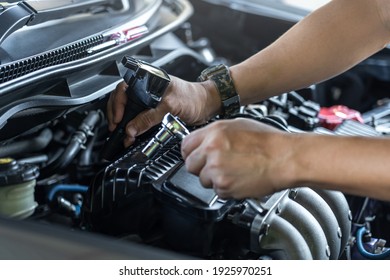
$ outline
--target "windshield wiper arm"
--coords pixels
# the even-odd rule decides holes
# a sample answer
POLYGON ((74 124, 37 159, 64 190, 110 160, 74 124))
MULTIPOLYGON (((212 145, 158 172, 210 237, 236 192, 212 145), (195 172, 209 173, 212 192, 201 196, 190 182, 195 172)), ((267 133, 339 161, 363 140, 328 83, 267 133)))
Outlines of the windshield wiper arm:
POLYGON ((0 44, 11 34, 22 27, 36 24, 55 19, 66 17, 79 12, 87 11, 92 8, 100 6, 109 6, 110 4, 114 4, 115 0, 91 0, 85 1, 63 0, 56 1, 48 0, 42 1, 22 1, 15 3, 0 3, 0 44))

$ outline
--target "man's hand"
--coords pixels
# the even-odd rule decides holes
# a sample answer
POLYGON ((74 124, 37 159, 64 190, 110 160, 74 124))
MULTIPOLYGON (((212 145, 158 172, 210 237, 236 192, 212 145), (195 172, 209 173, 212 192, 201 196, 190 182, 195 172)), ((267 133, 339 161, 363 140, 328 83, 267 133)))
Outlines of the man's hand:
POLYGON ((127 97, 125 93, 125 92, 127 88, 127 84, 123 81, 117 85, 115 91, 110 95, 107 106, 108 129, 112 132, 120 122, 122 120, 125 108, 125 106, 127 102, 127 97))
MULTIPOLYGON (((124 141, 124 147, 130 146, 134 141, 136 137, 161 122, 165 114, 169 112, 174 115, 179 117, 182 121, 189 125, 201 124, 206 122, 218 112, 221 102, 219 96, 215 91, 213 83, 209 81, 202 83, 193 83, 185 81, 171 75, 171 81, 160 103, 156 108, 147 110, 141 113, 134 119, 127 124, 126 129, 126 137, 124 141)), ((127 85, 123 82, 118 84, 115 90, 110 96, 107 106, 108 129, 112 132, 123 117, 125 107, 127 100, 126 92, 127 85)))
POLYGON ((291 135, 253 120, 243 119, 234 119, 215 122, 191 133, 182 142, 182 153, 188 171, 200 177, 200 181, 204 187, 213 187, 219 196, 223 198, 232 198, 261 197, 279 190, 287 183, 283 174, 284 167, 288 165, 288 161, 291 151, 284 146, 284 138, 291 135))

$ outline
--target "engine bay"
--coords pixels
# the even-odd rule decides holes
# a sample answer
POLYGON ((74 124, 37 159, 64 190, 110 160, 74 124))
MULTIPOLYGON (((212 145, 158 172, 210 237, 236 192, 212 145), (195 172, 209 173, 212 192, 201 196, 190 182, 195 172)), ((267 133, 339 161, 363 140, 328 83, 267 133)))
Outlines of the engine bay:
MULTIPOLYGON (((317 259, 321 260, 390 259, 390 248, 386 241, 390 239, 390 202, 348 195, 336 191, 311 189, 305 186, 290 189, 257 199, 227 200, 219 198, 213 190, 202 187, 198 178, 187 171, 180 153, 180 144, 184 136, 200 127, 188 126, 175 116, 167 114, 161 124, 140 136, 130 148, 122 149, 108 160, 102 151, 110 135, 105 114, 107 99, 114 86, 126 76, 126 66, 121 62, 124 57, 153 66, 169 74, 194 82, 201 71, 209 65, 223 62, 228 64, 235 63, 241 56, 225 55, 227 50, 205 37, 188 37, 190 32, 197 36, 199 18, 195 16, 180 27, 152 38, 142 45, 116 52, 116 60, 103 61, 87 70, 87 65, 67 74, 58 68, 59 76, 67 76, 67 82, 54 78, 50 87, 46 81, 27 85, 29 90, 39 92, 31 100, 13 105, 17 113, 5 105, 2 108, 0 145, 0 213, 7 219, 27 221, 91 235, 99 234, 114 240, 120 240, 130 244, 138 244, 191 258, 212 259, 317 259), (86 87, 92 94, 83 95, 86 87), (44 98, 38 89, 44 87, 44 98)), ((243 106, 236 117, 252 119, 291 133, 315 133, 372 137, 388 137, 390 133, 389 66, 390 58, 388 50, 384 49, 343 74, 334 78, 301 90, 286 93, 255 104, 243 106)), ((165 1, 166 8, 178 13, 171 1, 165 1)), ((23 96, 26 91, 16 90, 16 94, 23 96)), ((8 88, 4 87, 5 99, 8 88)))

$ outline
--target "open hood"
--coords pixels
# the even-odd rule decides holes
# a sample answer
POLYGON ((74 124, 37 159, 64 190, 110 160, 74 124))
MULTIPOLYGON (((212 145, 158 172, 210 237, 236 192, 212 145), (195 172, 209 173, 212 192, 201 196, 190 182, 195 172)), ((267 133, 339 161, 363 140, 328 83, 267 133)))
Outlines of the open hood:
POLYGON ((0 47, 0 140, 5 140, 45 121, 45 115, 51 120, 55 114, 63 114, 67 109, 99 99, 112 90, 121 77, 120 61, 124 54, 135 55, 154 39, 178 27, 192 14, 192 8, 187 1, 172 1, 168 4, 161 0, 144 0, 92 1, 24 1, 0 5, 0 37, 2 41, 0 47), (42 116, 35 117, 33 123, 25 120, 33 114, 42 116))

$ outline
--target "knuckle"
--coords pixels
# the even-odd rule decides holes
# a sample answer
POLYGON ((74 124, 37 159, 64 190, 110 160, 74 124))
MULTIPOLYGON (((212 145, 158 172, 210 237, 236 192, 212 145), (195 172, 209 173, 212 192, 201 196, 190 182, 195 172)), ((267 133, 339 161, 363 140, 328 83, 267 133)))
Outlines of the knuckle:
POLYGON ((219 174, 215 176, 214 179, 214 185, 218 187, 218 188, 222 188, 225 184, 225 182, 224 175, 220 174, 219 174))
POLYGON ((217 167, 221 165, 223 160, 222 155, 222 151, 224 146, 220 138, 216 137, 210 137, 204 145, 204 150, 205 152, 208 156, 210 163, 212 166, 217 167))
POLYGON ((204 178, 200 177, 199 179, 202 186, 206 188, 212 188, 212 184, 213 186, 212 182, 211 182, 208 180, 204 178))

